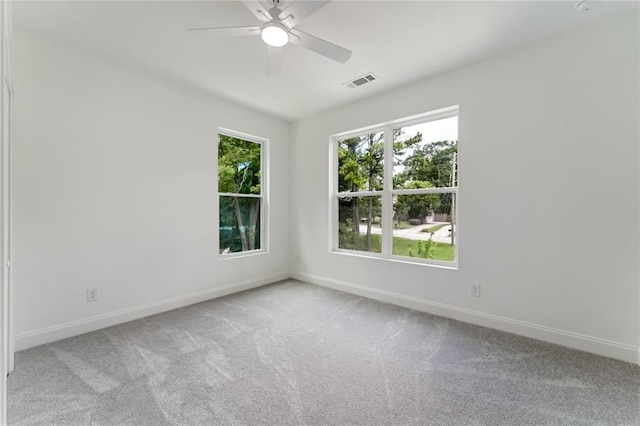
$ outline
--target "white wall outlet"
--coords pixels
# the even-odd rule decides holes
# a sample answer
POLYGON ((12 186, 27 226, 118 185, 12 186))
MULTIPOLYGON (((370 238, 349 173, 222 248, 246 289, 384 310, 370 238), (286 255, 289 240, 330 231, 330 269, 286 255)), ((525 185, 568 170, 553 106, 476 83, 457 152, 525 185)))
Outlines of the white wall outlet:
POLYGON ((91 289, 87 289, 86 292, 86 296, 87 302, 91 302, 99 300, 98 299, 98 290, 97 288, 93 288, 91 289))
POLYGON ((480 297, 480 285, 478 284, 472 284, 471 286, 470 295, 474 297, 480 297))

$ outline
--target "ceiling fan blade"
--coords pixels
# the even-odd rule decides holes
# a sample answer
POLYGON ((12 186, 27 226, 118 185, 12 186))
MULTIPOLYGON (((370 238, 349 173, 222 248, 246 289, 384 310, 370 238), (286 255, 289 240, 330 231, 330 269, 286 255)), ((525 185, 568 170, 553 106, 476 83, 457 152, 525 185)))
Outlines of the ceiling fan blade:
POLYGON ((205 28, 196 28, 188 29, 189 34, 195 35, 195 36, 207 38, 213 38, 235 36, 245 36, 260 35, 260 26, 244 26, 242 27, 227 27, 205 28))
POLYGON ((278 18, 285 25, 289 28, 293 28, 302 22, 307 17, 314 13, 332 0, 298 0, 293 2, 281 12, 278 18))
POLYGON ((319 38, 296 29, 291 29, 290 33, 294 36, 289 38, 291 42, 340 63, 345 63, 351 56, 352 52, 349 50, 319 38))
POLYGON ((267 46, 267 76, 273 76, 279 74, 281 70, 282 57, 281 57, 283 49, 281 47, 277 47, 267 46))
POLYGON ((241 0, 244 5, 250 10, 257 19, 264 23, 273 20, 267 9, 260 1, 256 0, 241 0))

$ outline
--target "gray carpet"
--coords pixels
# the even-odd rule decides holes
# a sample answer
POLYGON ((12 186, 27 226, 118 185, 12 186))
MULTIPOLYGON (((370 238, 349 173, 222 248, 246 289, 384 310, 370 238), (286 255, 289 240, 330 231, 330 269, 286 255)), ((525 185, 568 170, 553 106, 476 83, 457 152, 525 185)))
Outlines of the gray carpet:
POLYGON ((20 352, 16 358, 16 371, 9 378, 9 422, 13 424, 146 424, 488 424, 640 424, 640 370, 638 366, 378 302, 296 281, 288 281, 217 299, 20 352))

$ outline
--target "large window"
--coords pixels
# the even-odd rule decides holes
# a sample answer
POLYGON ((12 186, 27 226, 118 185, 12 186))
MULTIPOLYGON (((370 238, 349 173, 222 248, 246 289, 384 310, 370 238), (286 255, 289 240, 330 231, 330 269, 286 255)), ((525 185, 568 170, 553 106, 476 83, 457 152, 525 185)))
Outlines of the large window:
POLYGON ((362 130, 334 136, 332 145, 334 201, 332 208, 332 221, 335 227, 332 238, 333 251, 366 253, 374 256, 453 266, 457 264, 457 240, 458 152, 458 107, 453 107, 362 130))
POLYGON ((264 235, 265 199, 264 168, 264 152, 265 140, 226 130, 220 130, 218 144, 218 183, 219 205, 219 249, 221 255, 232 255, 236 253, 252 252, 264 250, 265 246, 264 235))

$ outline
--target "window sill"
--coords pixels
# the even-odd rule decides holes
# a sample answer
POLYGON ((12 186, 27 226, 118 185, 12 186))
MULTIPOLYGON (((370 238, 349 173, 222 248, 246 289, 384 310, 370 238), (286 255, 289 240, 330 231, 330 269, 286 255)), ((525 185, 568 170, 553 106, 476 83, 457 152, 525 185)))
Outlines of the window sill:
POLYGON ((240 252, 221 254, 217 255, 219 260, 226 260, 242 258, 258 256, 270 253, 265 249, 261 249, 259 250, 254 250, 250 251, 240 252))
POLYGON ((374 253, 366 254, 359 252, 347 250, 333 250, 329 253, 334 254, 354 257, 379 260, 389 262, 413 265, 431 267, 450 270, 458 270, 459 268, 457 262, 446 262, 422 260, 413 260, 410 258, 406 258, 398 256, 396 257, 386 257, 381 254, 374 253))

